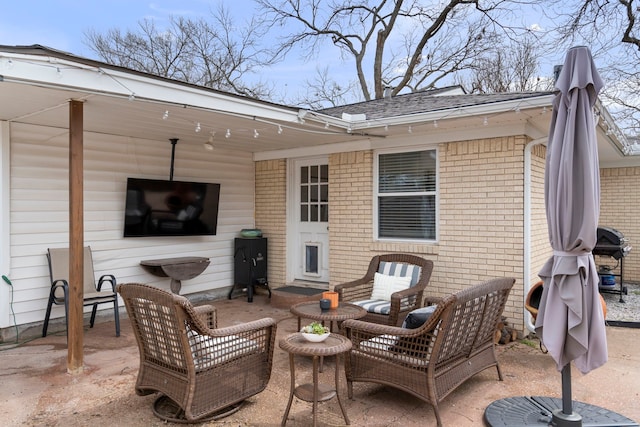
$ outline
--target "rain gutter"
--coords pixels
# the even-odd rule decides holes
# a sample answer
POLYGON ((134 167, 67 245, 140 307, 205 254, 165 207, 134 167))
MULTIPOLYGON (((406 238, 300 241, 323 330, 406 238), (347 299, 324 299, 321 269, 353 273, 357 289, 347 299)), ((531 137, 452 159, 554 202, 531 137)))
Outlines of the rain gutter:
MULTIPOLYGON (((531 288, 530 278, 531 276, 531 211, 532 207, 531 198, 531 189, 532 185, 531 181, 531 159, 533 147, 541 144, 546 146, 548 140, 548 136, 532 140, 525 148, 524 155, 524 266, 523 271, 524 297, 526 298, 531 288)), ((527 310, 523 310, 523 318, 524 324, 530 332, 534 332, 535 327, 531 320, 530 314, 527 310)))

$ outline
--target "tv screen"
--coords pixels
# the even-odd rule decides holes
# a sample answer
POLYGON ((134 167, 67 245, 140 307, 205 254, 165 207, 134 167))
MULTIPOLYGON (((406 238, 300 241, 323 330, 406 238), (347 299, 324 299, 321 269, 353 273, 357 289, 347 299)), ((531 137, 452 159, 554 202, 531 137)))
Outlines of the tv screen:
POLYGON ((124 225, 124 237, 216 235, 219 203, 220 184, 133 178, 128 178, 126 190, 125 218, 124 225))

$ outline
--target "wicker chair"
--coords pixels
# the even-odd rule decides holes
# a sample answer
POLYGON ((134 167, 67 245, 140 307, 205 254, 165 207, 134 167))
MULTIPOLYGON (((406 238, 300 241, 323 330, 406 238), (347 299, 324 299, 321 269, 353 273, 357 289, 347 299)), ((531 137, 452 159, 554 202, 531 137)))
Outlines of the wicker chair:
POLYGON ((354 281, 336 285, 334 290, 339 293, 339 300, 363 306, 368 312, 366 317, 361 320, 370 322, 396 326, 400 325, 407 314, 413 310, 422 306, 424 295, 424 291, 430 279, 433 268, 433 262, 414 255, 404 254, 387 254, 374 256, 370 262, 368 270, 364 277, 354 281), (415 277, 410 288, 392 294, 389 302, 379 301, 371 299, 374 286, 374 277, 376 272, 380 273, 388 271, 390 266, 398 277, 403 268, 417 266, 415 277), (394 269, 398 264, 400 268, 394 269))
POLYGON ((154 403, 154 413, 164 420, 174 422, 199 422, 221 418, 239 410, 243 400, 265 390, 271 374, 276 327, 275 319, 266 318, 238 325, 216 329, 217 318, 215 308, 209 305, 194 307, 185 297, 143 284, 119 284, 116 289, 124 301, 139 348, 140 364, 135 390, 138 395, 159 394, 154 403))
POLYGON ((347 319, 342 325, 345 333, 351 339, 353 346, 349 356, 346 360, 346 372, 349 398, 353 398, 353 383, 357 381, 372 382, 390 386, 407 392, 431 404, 434 410, 438 427, 442 426, 438 403, 465 381, 477 373, 492 366, 497 368, 499 380, 503 379, 494 350, 494 334, 503 312, 510 291, 515 281, 511 278, 498 278, 466 289, 441 299, 430 318, 418 329, 408 329, 347 319))

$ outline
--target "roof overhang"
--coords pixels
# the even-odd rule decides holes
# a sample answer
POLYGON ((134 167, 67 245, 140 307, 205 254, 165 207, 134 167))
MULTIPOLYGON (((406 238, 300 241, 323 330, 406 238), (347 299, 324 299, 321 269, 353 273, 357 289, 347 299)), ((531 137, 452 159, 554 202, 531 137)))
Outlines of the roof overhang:
MULTIPOLYGON (((382 147, 397 144, 388 140, 399 138, 406 144, 424 144, 521 134, 537 139, 547 137, 553 96, 546 94, 513 100, 441 109, 422 113, 370 119, 361 113, 336 117, 313 111, 261 101, 142 73, 40 47, 0 47, 0 120, 4 121, 68 129, 68 106, 70 99, 84 102, 84 131, 169 143, 170 138, 179 138, 181 144, 203 145, 209 141, 214 147, 253 153, 255 159, 277 158, 382 147)), ((601 167, 640 166, 640 156, 636 156, 605 109, 599 106, 600 116, 598 138, 601 167)))

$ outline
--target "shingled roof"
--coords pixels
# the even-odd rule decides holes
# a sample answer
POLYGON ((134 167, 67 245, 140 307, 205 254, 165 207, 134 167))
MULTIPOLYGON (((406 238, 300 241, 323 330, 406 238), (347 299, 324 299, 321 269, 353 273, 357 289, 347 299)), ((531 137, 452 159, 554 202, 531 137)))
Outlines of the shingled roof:
POLYGON ((389 98, 384 98, 329 108, 317 112, 339 118, 345 113, 350 115, 365 114, 368 120, 402 116, 421 113, 482 105, 510 101, 522 100, 544 96, 547 96, 553 92, 522 92, 487 94, 439 95, 440 91, 434 90, 399 95, 389 98))

